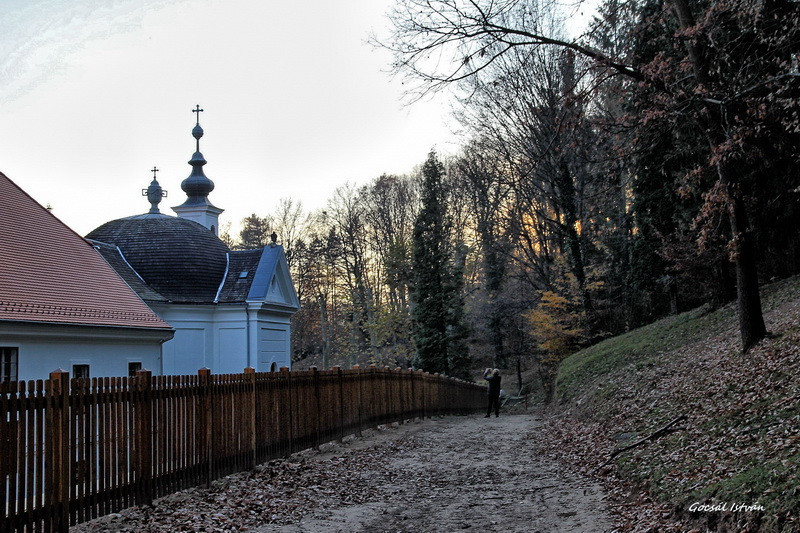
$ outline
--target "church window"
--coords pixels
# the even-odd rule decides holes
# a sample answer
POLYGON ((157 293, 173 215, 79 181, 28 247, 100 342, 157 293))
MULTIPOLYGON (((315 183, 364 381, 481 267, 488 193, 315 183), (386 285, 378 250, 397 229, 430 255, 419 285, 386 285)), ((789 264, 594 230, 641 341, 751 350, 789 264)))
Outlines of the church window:
POLYGON ((18 381, 18 347, 0 347, 0 380, 5 381, 18 381))
POLYGON ((277 368, 277 366, 275 362, 272 362, 270 368, 270 372, 276 372, 277 368))
POLYGON ((73 364, 72 377, 75 378, 90 378, 90 364, 73 364))

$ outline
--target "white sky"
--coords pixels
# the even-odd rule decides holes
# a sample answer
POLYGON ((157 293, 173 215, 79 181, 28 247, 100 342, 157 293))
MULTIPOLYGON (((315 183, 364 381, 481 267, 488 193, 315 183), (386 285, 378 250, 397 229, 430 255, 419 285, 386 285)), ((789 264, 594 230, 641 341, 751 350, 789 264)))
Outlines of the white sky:
POLYGON ((203 109, 201 150, 208 162, 204 173, 217 184, 209 199, 225 211, 220 220, 237 223, 250 213, 268 214, 282 196, 299 199, 307 209, 322 207, 333 190, 347 181, 365 183, 383 173, 405 173, 423 162, 432 146, 445 153, 456 150, 444 102, 421 102, 407 108, 401 106, 402 86, 385 73, 391 57, 364 43, 370 32, 384 27, 389 0, 0 0, 0 170, 42 204, 52 204, 53 213, 82 236, 108 220, 146 212, 150 206, 141 193, 153 177, 149 169, 157 165, 160 185, 170 193, 160 205, 162 213, 174 214, 169 208, 184 202, 180 182, 191 173, 187 162, 194 150, 192 108, 199 103, 203 109))

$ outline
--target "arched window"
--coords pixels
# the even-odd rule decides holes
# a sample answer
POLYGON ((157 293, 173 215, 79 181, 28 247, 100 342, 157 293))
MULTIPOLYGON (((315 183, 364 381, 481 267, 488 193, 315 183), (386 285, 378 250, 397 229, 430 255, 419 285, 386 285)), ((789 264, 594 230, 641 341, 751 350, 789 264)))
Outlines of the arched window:
POLYGON ((270 372, 276 372, 277 368, 277 366, 275 362, 272 362, 270 368, 270 372))

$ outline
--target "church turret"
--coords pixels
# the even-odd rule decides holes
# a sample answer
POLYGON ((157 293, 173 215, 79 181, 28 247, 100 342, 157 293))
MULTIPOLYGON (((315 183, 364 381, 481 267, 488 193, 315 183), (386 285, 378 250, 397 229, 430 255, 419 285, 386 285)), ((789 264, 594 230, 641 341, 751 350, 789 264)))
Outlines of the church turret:
POLYGON ((153 179, 147 189, 142 189, 142 195, 147 197, 148 201, 152 204, 148 214, 161 214, 158 206, 162 198, 167 196, 167 191, 163 190, 156 178, 156 173, 160 170, 155 167, 151 170, 153 173, 153 179))
POLYGON ((211 230, 214 234, 218 236, 218 217, 224 210, 217 207, 210 203, 208 196, 214 188, 214 182, 204 175, 203 166, 207 163, 200 151, 199 143, 204 133, 199 123, 199 113, 203 111, 198 104, 192 112, 197 114, 196 124, 192 131, 192 135, 196 140, 196 150, 188 163, 192 168, 191 175, 182 181, 181 188, 187 195, 187 199, 183 204, 172 208, 179 217, 190 219, 201 224, 211 230))

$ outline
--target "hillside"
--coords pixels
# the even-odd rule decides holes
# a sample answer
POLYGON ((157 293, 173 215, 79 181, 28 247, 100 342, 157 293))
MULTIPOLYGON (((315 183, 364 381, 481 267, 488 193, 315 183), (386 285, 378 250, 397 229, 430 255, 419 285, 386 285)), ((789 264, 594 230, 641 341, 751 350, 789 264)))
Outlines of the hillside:
POLYGON ((797 473, 800 456, 800 278, 795 277, 764 287, 764 311, 770 336, 746 354, 740 353, 735 307, 730 305, 712 312, 699 309, 673 316, 575 353, 562 363, 557 382, 557 404, 544 437, 545 451, 603 479, 612 489, 631 528, 644 530, 656 524, 660 530, 697 530, 800 531, 800 480, 797 473), (612 451, 637 442, 682 416, 686 416, 660 435, 609 460, 612 451), (699 505, 716 505, 718 510, 691 510, 699 505), (737 506, 755 506, 752 511, 737 510, 737 506))

